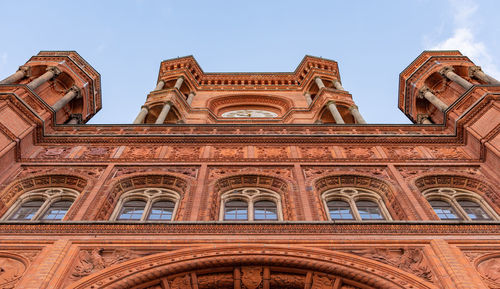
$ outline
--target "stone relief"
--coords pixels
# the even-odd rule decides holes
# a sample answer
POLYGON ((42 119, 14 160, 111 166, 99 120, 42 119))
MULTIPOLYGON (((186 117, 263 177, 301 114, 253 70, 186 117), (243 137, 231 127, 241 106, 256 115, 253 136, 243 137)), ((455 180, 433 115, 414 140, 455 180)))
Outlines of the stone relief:
POLYGON ((191 280, 190 276, 186 274, 187 275, 185 275, 181 277, 177 277, 174 279, 172 281, 170 285, 170 289, 181 289, 192 288, 191 284, 191 280))
POLYGON ((314 273, 312 281, 311 289, 331 289, 333 285, 334 281, 333 281, 329 278, 325 276, 320 276, 314 273))
POLYGON ((315 159, 331 159, 333 158, 332 153, 332 151, 327 147, 299 147, 300 154, 302 158, 315 159))
POLYGON ((249 289, 257 289, 261 283, 262 281, 263 268, 261 267, 242 267, 241 270, 241 281, 246 288, 249 289))
POLYGON ((278 147, 272 146, 274 147, 256 147, 256 157, 259 158, 263 158, 268 159, 266 158, 277 159, 283 159, 288 158, 288 148, 286 147, 278 147))
POLYGON ((26 269, 26 266, 20 261, 13 258, 8 257, 4 256, 0 256, 0 289, 11 289, 16 288, 16 283, 20 280, 26 269))
POLYGON ((274 175, 278 177, 287 178, 292 178, 292 169, 287 167, 283 168, 284 167, 260 166, 256 167, 242 166, 226 166, 222 167, 210 167, 208 175, 210 179, 218 179, 225 176, 229 175, 238 174, 250 174, 248 173, 255 174, 262 173, 267 174, 274 175))
POLYGON ((214 147, 212 148, 213 154, 213 158, 220 159, 243 159, 245 156, 244 151, 245 147, 239 146, 237 147, 214 147))
POLYGON ((100 248, 102 249, 97 249, 81 250, 78 255, 76 263, 72 271, 71 276, 72 279, 79 279, 86 276, 103 269, 116 264, 132 259, 142 256, 142 255, 127 249, 117 249, 107 250, 100 248))
POLYGON ((156 157, 156 155, 160 149, 159 147, 153 147, 137 146, 133 146, 131 147, 127 147, 124 151, 120 157, 121 158, 131 159, 136 160, 147 159, 151 159, 156 157))
POLYGON ((353 147, 349 148, 343 148, 344 152, 346 158, 351 159, 372 159, 377 158, 374 151, 370 148, 358 147, 353 147))
POLYGON ((171 151, 169 152, 168 157, 170 159, 178 160, 195 159, 199 159, 201 156, 201 147, 199 146, 188 146, 184 147, 173 147, 171 151))
POLYGON ((162 166, 160 167, 157 166, 153 167, 117 167, 114 177, 136 173, 159 172, 166 172, 177 173, 185 175, 191 177, 196 178, 198 171, 198 167, 190 166, 162 166))
POLYGON ((485 260, 480 262, 477 266, 477 270, 480 274, 483 279, 487 282, 491 289, 492 288, 500 288, 500 256, 494 256, 496 257, 489 258, 485 260))
POLYGON ((436 172, 440 171, 449 174, 454 172, 459 173, 464 173, 473 176, 478 176, 482 175, 478 167, 439 167, 434 166, 430 167, 396 167, 402 176, 406 178, 431 172, 436 172))
POLYGON ((80 157, 82 159, 93 159, 91 160, 105 159, 110 158, 111 155, 115 148, 111 147, 86 147, 84 151, 80 157))
POLYGON ((40 152, 39 151, 35 157, 35 158, 50 159, 57 159, 66 157, 70 153, 73 148, 74 147, 62 147, 56 146, 58 147, 47 147, 43 148, 40 152))
POLYGON ((423 158, 420 152, 414 147, 384 147, 384 150, 389 158, 392 159, 418 159, 423 158))
POLYGON ((435 158, 442 159, 454 159, 452 160, 461 159, 467 159, 468 157, 465 153, 461 148, 453 147, 430 147, 429 149, 432 154, 435 158))
POLYGON ((416 275, 430 282, 434 282, 434 277, 429 265, 428 264, 421 249, 411 248, 402 248, 397 250, 382 248, 369 248, 371 249, 355 250, 348 251, 351 253, 377 261, 396 267, 400 269, 416 275))

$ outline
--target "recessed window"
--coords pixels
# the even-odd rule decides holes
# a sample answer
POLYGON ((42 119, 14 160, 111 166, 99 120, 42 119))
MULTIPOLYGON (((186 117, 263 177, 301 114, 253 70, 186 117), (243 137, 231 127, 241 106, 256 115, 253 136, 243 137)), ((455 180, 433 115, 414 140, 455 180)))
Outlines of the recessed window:
POLYGON ((390 215, 385 207, 381 197, 375 192, 359 188, 337 188, 323 193, 323 200, 327 209, 329 218, 332 220, 391 220, 390 215))
POLYGON ((160 188, 149 188, 130 191, 122 195, 114 212, 111 216, 111 220, 126 221, 170 221, 174 220, 175 216, 176 207, 180 199, 179 194, 171 190, 160 188))
POLYGON ((441 220, 458 220, 479 221, 498 220, 498 216, 492 208, 477 194, 473 192, 461 189, 449 188, 434 188, 424 192, 424 194, 436 215, 441 220))
POLYGON ((19 197, 18 201, 11 208, 2 218, 3 220, 24 221, 40 220, 51 221, 60 221, 65 217, 74 201, 78 197, 78 192, 67 188, 44 188, 42 189, 37 189, 26 193, 19 197))
POLYGON ((221 215, 220 220, 231 221, 275 221, 282 220, 281 203, 280 195, 270 190, 261 188, 241 188, 228 191, 221 195, 221 215))

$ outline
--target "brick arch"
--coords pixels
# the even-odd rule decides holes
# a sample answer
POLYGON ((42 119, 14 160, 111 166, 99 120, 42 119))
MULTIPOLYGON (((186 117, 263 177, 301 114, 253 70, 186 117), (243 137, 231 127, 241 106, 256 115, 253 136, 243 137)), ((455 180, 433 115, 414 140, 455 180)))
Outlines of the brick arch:
MULTIPOLYGON (((456 173, 451 174, 447 173, 435 174, 437 173, 431 173, 429 174, 421 175, 410 181, 410 184, 418 189, 421 193, 428 189, 442 187, 447 187, 465 189, 476 193, 482 197, 497 213, 500 213, 500 208, 498 204, 500 204, 500 193, 499 189, 485 181, 464 174, 456 173)), ((432 208, 428 205, 428 216, 434 219, 436 218, 432 213, 432 208)))
POLYGON ((218 218, 220 208, 221 194, 229 190, 245 187, 259 187, 271 190, 279 194, 281 199, 284 220, 291 220, 292 217, 290 207, 290 191, 293 189, 289 180, 284 179, 273 176, 262 174, 237 174, 219 179, 209 185, 209 191, 212 192, 210 198, 210 204, 213 204, 210 210, 210 220, 217 220, 218 218))
MULTIPOLYGON (((322 276, 336 278, 341 278, 340 283, 351 284, 358 288, 369 289, 381 288, 388 289, 396 288, 433 289, 438 287, 412 274, 382 263, 347 253, 315 248, 306 248, 272 245, 261 246, 253 244, 240 244, 234 245, 209 246, 171 251, 139 258, 109 267, 82 279, 68 287, 73 289, 88 288, 94 289, 101 288, 141 288, 158 285, 162 282, 171 282, 171 288, 192 288, 186 287, 173 286, 176 277, 197 280, 193 275, 202 272, 220 272, 220 268, 241 268, 247 266, 255 268, 279 268, 284 271, 288 268, 291 272, 304 271, 313 275, 312 282, 317 282, 314 276, 322 276)), ((241 283, 247 277, 242 273, 241 283)), ((313 287, 316 288, 332 288, 331 284, 330 287, 313 287)), ((273 277, 272 272, 269 277, 273 277)))
POLYGON ((317 192, 318 192, 317 197, 319 201, 316 203, 321 206, 318 209, 323 213, 323 217, 327 220, 325 209, 321 201, 321 194, 328 190, 344 187, 357 187, 371 190, 379 194, 382 198, 393 219, 398 220, 409 220, 410 218, 407 211, 396 196, 393 186, 387 182, 376 178, 364 175, 344 174, 337 174, 335 175, 329 175, 318 179, 314 182, 314 186, 317 192))
POLYGON ((248 109, 248 106, 257 106, 261 109, 265 109, 267 107, 272 111, 277 113, 281 117, 291 109, 293 105, 289 99, 275 95, 249 94, 242 95, 226 95, 212 98, 207 104, 207 108, 215 114, 213 115, 219 116, 229 108, 234 109, 248 109))
POLYGON ((37 189, 53 187, 61 187, 73 189, 80 192, 80 196, 73 205, 68 215, 71 218, 80 206, 86 196, 82 197, 82 193, 90 182, 87 179, 77 175, 71 174, 41 174, 21 179, 14 182, 7 186, 0 194, 0 215, 3 215, 15 202, 21 195, 29 191, 37 189))
POLYGON ((177 174, 155 173, 147 172, 149 173, 138 173, 131 175, 126 175, 118 178, 111 183, 110 188, 103 196, 100 201, 100 205, 97 210, 93 219, 98 220, 108 220, 112 213, 122 194, 135 189, 154 187, 170 189, 180 194, 180 203, 177 210, 177 215, 180 216, 184 207, 183 202, 183 198, 193 183, 185 177, 177 174))

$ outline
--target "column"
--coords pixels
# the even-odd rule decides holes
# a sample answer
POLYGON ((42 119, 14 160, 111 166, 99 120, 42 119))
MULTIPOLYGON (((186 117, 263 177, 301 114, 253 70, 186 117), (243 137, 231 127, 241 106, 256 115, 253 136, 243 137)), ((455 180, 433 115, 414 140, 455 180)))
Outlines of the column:
POLYGON ((188 104, 191 104, 195 95, 195 92, 193 91, 191 91, 188 96, 187 101, 188 104))
POLYGON ((343 90, 343 91, 345 90, 341 84, 339 80, 336 79, 332 81, 333 85, 334 85, 335 89, 339 90, 343 90))
POLYGON ((422 114, 421 114, 417 116, 417 122, 420 124, 433 124, 430 120, 428 115, 422 114))
POLYGON ((69 124, 78 124, 79 122, 78 118, 77 117, 73 117, 66 123, 69 124))
POLYGON ((352 105, 349 109, 354 118, 356 123, 359 124, 366 124, 366 122, 360 113, 358 109, 358 106, 354 105, 352 105))
POLYGON ((42 75, 32 81, 27 85, 29 88, 34 90, 42 84, 46 82, 60 74, 61 71, 58 68, 54 67, 48 67, 46 72, 42 75))
POLYGON ((166 102, 163 107, 155 122, 155 124, 163 124, 167 116, 172 104, 171 102, 166 102))
POLYGON ((500 84, 500 81, 499 81, 492 77, 486 74, 482 71, 481 67, 477 66, 473 66, 469 67, 469 74, 484 82, 491 84, 500 84))
POLYGON ((149 111, 149 110, 147 106, 143 106, 142 105, 141 110, 134 121, 133 124, 142 124, 144 121, 149 111))
POLYGON ((27 66, 20 66, 17 72, 0 81, 0 84, 11 84, 17 82, 25 77, 29 75, 30 68, 27 66))
POLYGON ((80 90, 78 87, 74 86, 72 86, 62 98, 53 105, 52 106, 53 109, 57 112, 72 100, 77 97, 80 96, 80 90))
POLYGON ((160 80, 157 84, 156 89, 155 87, 154 91, 162 90, 165 84, 166 83, 162 80, 160 80))
POLYGON ((325 86, 323 82, 320 77, 315 77, 315 81, 319 89, 325 88, 325 86))
POLYGON ((463 88, 468 89, 472 87, 474 85, 472 84, 463 78, 458 75, 454 72, 452 67, 444 67, 440 72, 442 75, 451 80, 454 82, 455 82, 462 86, 463 88))
POLYGON ((184 79, 183 75, 182 77, 181 75, 177 80, 174 87, 175 88, 179 90, 181 87, 183 83, 184 79))
POLYGON ((307 103, 309 106, 312 102, 312 98, 310 93, 309 92, 305 92, 305 93, 304 95, 307 103))
POLYGON ((345 123, 340 114, 334 101, 329 101, 327 104, 328 107, 334 119, 337 124, 345 124, 345 123))
POLYGON ((437 96, 433 94, 429 88, 425 87, 420 90, 420 92, 419 97, 427 99, 430 102, 441 111, 445 112, 444 111, 449 107, 447 105, 440 100, 437 96))

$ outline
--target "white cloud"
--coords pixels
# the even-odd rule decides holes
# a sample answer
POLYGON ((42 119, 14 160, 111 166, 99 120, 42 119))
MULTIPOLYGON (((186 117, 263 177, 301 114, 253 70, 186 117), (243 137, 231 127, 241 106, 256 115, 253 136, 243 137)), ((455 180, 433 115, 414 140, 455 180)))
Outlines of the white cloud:
POLYGON ((475 32, 471 27, 478 27, 477 23, 474 23, 475 15, 478 9, 477 5, 471 1, 465 0, 448 0, 454 15, 454 32, 450 37, 434 45, 429 49, 436 50, 460 50, 463 54, 467 56, 478 65, 482 66, 483 70, 488 74, 496 78, 500 78, 500 70, 496 65, 486 45, 477 39, 475 32))

